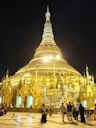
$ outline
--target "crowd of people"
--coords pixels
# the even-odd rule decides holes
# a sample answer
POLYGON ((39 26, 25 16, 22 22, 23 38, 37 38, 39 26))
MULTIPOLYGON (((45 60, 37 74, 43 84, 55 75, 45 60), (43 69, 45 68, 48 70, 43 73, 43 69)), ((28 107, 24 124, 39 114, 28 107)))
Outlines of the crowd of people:
POLYGON ((2 116, 7 113, 8 109, 7 105, 5 104, 0 104, 0 116, 2 116))
MULTIPOLYGON (((73 123, 74 119, 75 120, 82 122, 80 123, 86 123, 85 118, 85 108, 81 105, 83 104, 77 104, 75 105, 70 102, 68 104, 64 105, 64 103, 62 103, 59 110, 61 111, 62 122, 65 122, 65 114, 67 117, 67 119, 69 123, 73 123), (78 114, 79 115, 79 121, 78 119, 78 114)), ((53 113, 53 108, 51 105, 48 110, 48 108, 46 108, 45 104, 43 104, 41 110, 41 116, 42 114, 41 119, 41 123, 46 123, 47 121, 47 115, 49 114, 51 117, 53 113)), ((91 112, 89 118, 93 118, 95 121, 96 117, 96 106, 95 104, 95 109, 93 115, 91 112)), ((87 113, 86 115, 88 115, 87 113)), ((87 116, 86 117, 87 119, 87 116)))
MULTIPOLYGON (((61 113, 62 122, 64 123, 65 121, 65 115, 67 118, 68 123, 73 123, 75 119, 76 120, 79 121, 83 123, 86 123, 85 117, 93 120, 96 120, 96 103, 94 107, 94 112, 93 112, 89 109, 88 111, 87 109, 86 116, 85 115, 85 110, 83 106, 81 105, 83 104, 77 104, 75 105, 70 102, 68 104, 64 105, 64 103, 62 103, 59 109, 59 110, 61 113), (79 119, 78 117, 79 115, 79 119)), ((49 107, 46 107, 44 103, 41 108, 41 116, 42 114, 41 119, 41 123, 46 123, 47 121, 47 115, 50 114, 48 115, 52 116, 54 112, 54 107, 50 105, 49 107)), ((7 113, 8 109, 7 105, 5 104, 0 104, 0 116, 2 116, 7 113)))

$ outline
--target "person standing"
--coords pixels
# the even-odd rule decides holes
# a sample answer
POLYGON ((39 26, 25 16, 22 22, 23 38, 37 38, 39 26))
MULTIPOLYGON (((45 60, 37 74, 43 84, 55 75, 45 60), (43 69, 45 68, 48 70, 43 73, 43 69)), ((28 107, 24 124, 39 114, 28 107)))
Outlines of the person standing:
POLYGON ((85 123, 84 110, 84 108, 81 103, 79 107, 80 113, 80 119, 82 123, 85 123))
POLYGON ((49 109, 49 113, 51 117, 53 113, 53 106, 50 105, 49 109))
POLYGON ((6 104, 4 106, 4 114, 7 114, 8 108, 6 104))
POLYGON ((45 104, 43 104, 41 110, 42 117, 41 118, 41 123, 46 123, 47 121, 46 116, 47 118, 47 110, 45 106, 45 104))
POLYGON ((64 116, 66 113, 66 109, 63 103, 62 104, 60 109, 61 109, 62 118, 62 122, 64 122, 64 116))
POLYGON ((74 105, 73 105, 72 109, 74 120, 76 120, 76 109, 74 105))
POLYGON ((70 120, 73 124, 72 113, 72 106, 70 101, 69 104, 67 106, 67 116, 69 122, 70 120))
POLYGON ((94 105, 95 107, 95 111, 96 109, 96 104, 94 105))
POLYGON ((75 107, 76 115, 76 120, 78 120, 78 118, 79 106, 77 103, 75 107))

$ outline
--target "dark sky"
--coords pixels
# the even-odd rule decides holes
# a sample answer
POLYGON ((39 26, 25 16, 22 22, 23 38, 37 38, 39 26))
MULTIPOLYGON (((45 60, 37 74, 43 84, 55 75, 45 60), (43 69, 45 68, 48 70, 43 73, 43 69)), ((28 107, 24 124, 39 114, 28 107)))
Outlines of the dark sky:
POLYGON ((83 74, 83 73, 85 69, 85 65, 88 64, 89 66, 90 73, 95 75, 96 78, 96 58, 95 54, 96 32, 96 5, 95 0, 41 0, 21 0, 23 1, 17 0, 0 0, 0 80, 5 73, 8 67, 9 70, 11 75, 13 74, 22 67, 30 61, 33 57, 36 48, 39 44, 41 40, 42 30, 43 32, 43 27, 45 20, 46 5, 50 5, 51 20, 53 27, 55 38, 56 44, 60 47, 65 58, 71 65, 83 74))

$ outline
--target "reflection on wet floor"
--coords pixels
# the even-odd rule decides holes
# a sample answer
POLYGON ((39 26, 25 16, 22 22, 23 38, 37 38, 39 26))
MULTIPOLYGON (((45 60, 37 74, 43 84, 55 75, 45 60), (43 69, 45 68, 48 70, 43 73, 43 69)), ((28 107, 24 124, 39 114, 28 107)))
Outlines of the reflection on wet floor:
POLYGON ((63 122, 62 124, 61 114, 54 114, 53 117, 50 117, 48 114, 47 119, 48 120, 46 124, 41 124, 40 122, 41 114, 27 113, 21 113, 15 112, 17 113, 8 113, 8 114, 1 117, 0 118, 0 128, 71 128, 69 127, 74 128, 96 128, 96 124, 95 120, 94 122, 90 121, 92 122, 88 122, 85 124, 83 124, 78 121, 79 122, 74 122, 73 124, 68 123, 67 118, 64 119, 66 119, 64 124, 63 122))
POLYGON ((19 123, 21 122, 21 117, 19 113, 16 117, 16 122, 19 123))

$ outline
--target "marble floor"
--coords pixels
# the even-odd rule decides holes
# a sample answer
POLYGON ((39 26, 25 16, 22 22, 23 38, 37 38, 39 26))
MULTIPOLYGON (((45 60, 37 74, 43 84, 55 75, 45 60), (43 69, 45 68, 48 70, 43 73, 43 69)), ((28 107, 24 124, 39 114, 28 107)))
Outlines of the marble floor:
POLYGON ((7 115, 1 116, 0 117, 0 128, 96 128, 96 121, 88 120, 87 119, 86 124, 83 124, 79 122, 74 121, 74 123, 73 124, 69 124, 66 117, 65 115, 65 123, 62 123, 62 121, 61 114, 54 114, 51 118, 48 114, 47 120, 48 120, 46 124, 41 124, 40 121, 41 115, 36 113, 37 114, 33 113, 21 113, 17 112, 13 113, 14 112, 11 112, 7 113, 7 115))

